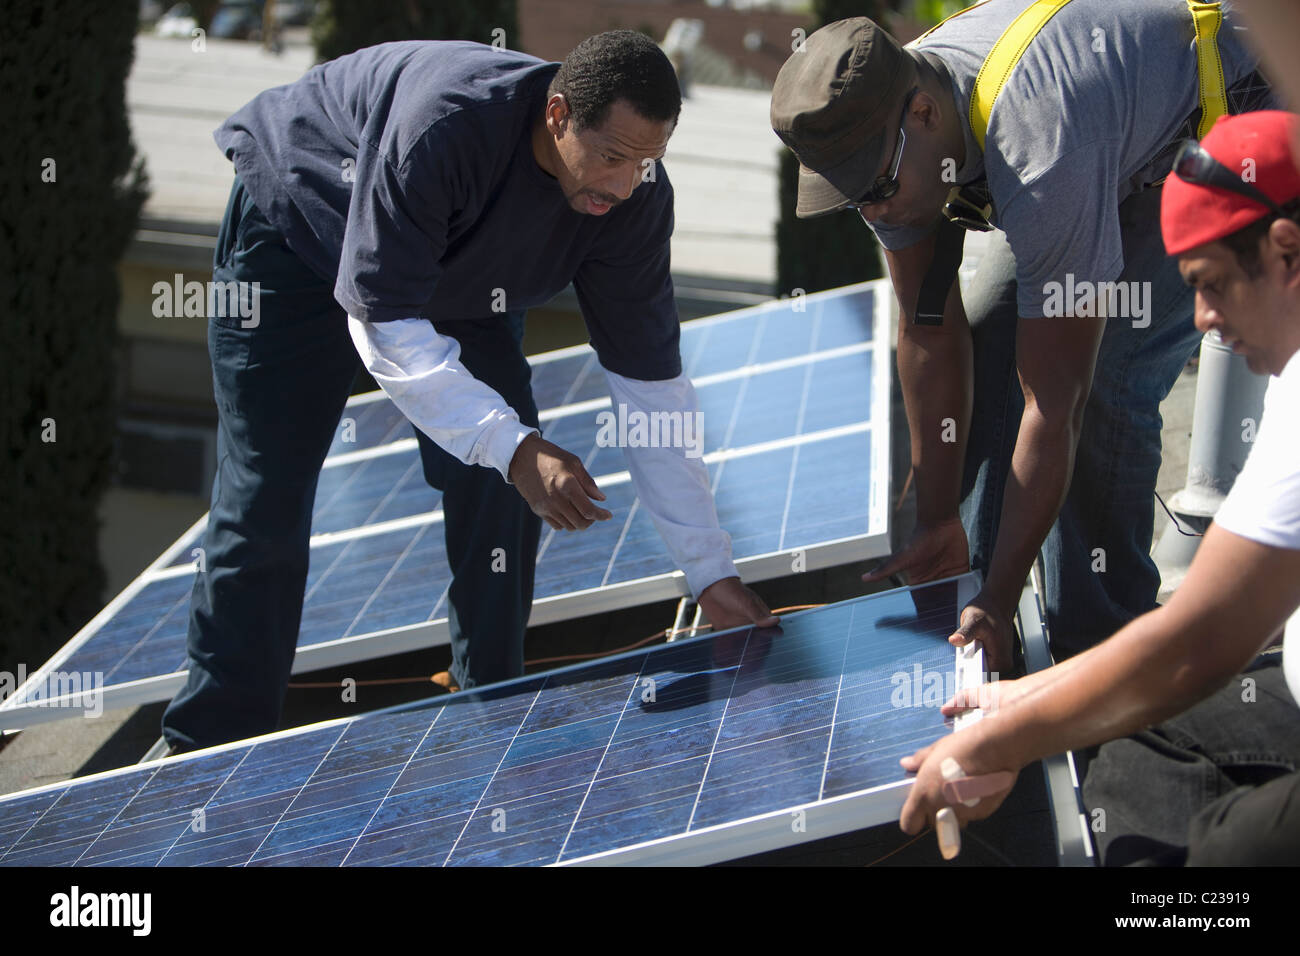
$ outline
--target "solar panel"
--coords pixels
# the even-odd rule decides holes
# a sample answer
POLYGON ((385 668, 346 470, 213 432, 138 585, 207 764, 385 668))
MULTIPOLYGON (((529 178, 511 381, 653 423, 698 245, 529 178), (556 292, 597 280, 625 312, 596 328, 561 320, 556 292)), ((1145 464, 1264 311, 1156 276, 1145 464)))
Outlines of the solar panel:
MULTIPOLYGON (((704 427, 703 456, 713 484, 722 526, 731 533, 736 564, 748 582, 880 556, 888 551, 889 386, 888 316, 893 297, 884 281, 877 281, 682 324, 683 367, 696 383, 704 427)), ((446 643, 450 573, 445 558, 440 495, 425 483, 411 427, 381 392, 350 400, 317 487, 308 579, 294 671, 301 672, 446 643)), ((531 624, 539 625, 688 594, 647 512, 639 506, 619 448, 598 443, 600 416, 610 405, 603 372, 588 345, 532 357, 534 384, 545 436, 580 457, 609 499, 603 505, 616 516, 579 534, 542 529, 531 624)), ((189 596, 206 515, 0 706, 0 727, 11 729, 78 714, 90 699, 68 683, 73 677, 97 688, 104 708, 166 700, 184 684, 189 596)))
POLYGON ((982 681, 982 655, 956 651, 946 641, 962 607, 979 589, 975 575, 885 592, 786 617, 780 629, 737 629, 360 716, 327 722, 0 798, 0 865, 423 865, 718 862, 883 823, 896 818, 910 785, 897 760, 947 732, 938 706, 949 694, 982 681))

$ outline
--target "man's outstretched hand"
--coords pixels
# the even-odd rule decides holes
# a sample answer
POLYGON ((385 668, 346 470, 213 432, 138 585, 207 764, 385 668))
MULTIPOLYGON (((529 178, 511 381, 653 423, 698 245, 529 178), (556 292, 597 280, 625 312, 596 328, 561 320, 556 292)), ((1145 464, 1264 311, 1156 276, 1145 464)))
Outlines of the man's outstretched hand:
POLYGON ((605 496, 576 456, 532 433, 520 443, 511 461, 509 472, 510 479, 533 511, 555 530, 584 530, 596 521, 608 520, 613 516, 610 512, 594 504, 592 500, 605 501, 605 496))
POLYGON ((728 577, 716 581, 701 593, 698 601, 714 631, 749 625, 764 627, 775 627, 779 622, 779 617, 773 615, 763 599, 743 584, 739 577, 728 577))
POLYGON ((916 584, 962 574, 970 569, 967 538, 960 520, 954 517, 928 525, 917 525, 907 546, 901 551, 887 558, 874 570, 862 575, 862 580, 869 583, 900 573, 907 574, 907 584, 916 584))
POLYGON ((699 601, 714 631, 720 631, 740 626, 751 625, 763 627, 775 627, 779 622, 779 618, 773 614, 762 599, 742 583, 739 577, 728 577, 716 581, 700 594, 699 601))

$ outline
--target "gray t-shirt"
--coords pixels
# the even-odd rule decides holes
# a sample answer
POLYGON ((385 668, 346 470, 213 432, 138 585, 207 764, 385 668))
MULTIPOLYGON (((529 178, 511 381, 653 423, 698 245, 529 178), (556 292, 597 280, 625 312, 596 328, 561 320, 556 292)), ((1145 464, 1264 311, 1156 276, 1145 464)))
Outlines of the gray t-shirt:
MULTIPOLYGON (((1073 0, 1053 16, 1029 45, 997 97, 990 119, 982 155, 969 128, 969 102, 977 73, 996 40, 1026 5, 1025 0, 989 0, 909 45, 948 72, 966 139, 966 159, 954 178, 962 185, 986 178, 997 225, 1006 235, 1017 262, 1018 307, 1021 317, 1042 317, 1049 282, 1114 281, 1123 268, 1118 204, 1140 186, 1156 181, 1167 171, 1169 154, 1165 152, 1200 105, 1193 21, 1184 0, 1073 0), (1159 153, 1167 168, 1150 169, 1159 153)), ((1248 87, 1258 59, 1244 44, 1227 4, 1217 40, 1227 88, 1248 87)), ((887 250, 905 249, 930 233, 927 228, 876 225, 872 225, 887 250)))

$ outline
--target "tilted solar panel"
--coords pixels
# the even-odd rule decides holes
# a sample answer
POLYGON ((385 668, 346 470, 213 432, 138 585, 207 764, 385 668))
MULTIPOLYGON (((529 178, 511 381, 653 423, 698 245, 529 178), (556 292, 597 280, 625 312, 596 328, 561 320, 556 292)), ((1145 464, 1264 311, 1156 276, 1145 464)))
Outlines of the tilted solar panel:
POLYGON ((786 617, 778 630, 741 629, 651 648, 490 687, 308 727, 0 798, 0 865, 416 865, 717 862, 882 823, 895 818, 910 786, 897 759, 947 732, 938 707, 952 692, 982 681, 982 656, 956 652, 945 640, 978 587, 974 574, 942 582, 873 595, 786 617))
MULTIPOLYGON (((888 550, 889 363, 887 320, 892 297, 882 280, 682 324, 683 365, 697 386, 704 429, 701 451, 710 472, 722 525, 732 534, 735 561, 748 582, 879 556, 888 550)), ((295 672, 302 672, 447 642, 447 569, 439 495, 425 483, 410 425, 380 392, 350 402, 317 488, 311 556, 295 672)), ((588 346, 534 357, 534 384, 546 437, 580 456, 608 498, 604 504, 616 517, 579 534, 542 530, 531 624, 537 625, 678 596, 687 591, 646 511, 638 506, 620 448, 598 441, 601 418, 610 406, 603 373, 588 346)), ((79 706, 112 707, 166 700, 184 684, 189 598, 206 515, 8 699, 0 703, 0 728, 13 729, 80 713, 79 706), (82 688, 93 686, 99 697, 93 704, 82 688)))

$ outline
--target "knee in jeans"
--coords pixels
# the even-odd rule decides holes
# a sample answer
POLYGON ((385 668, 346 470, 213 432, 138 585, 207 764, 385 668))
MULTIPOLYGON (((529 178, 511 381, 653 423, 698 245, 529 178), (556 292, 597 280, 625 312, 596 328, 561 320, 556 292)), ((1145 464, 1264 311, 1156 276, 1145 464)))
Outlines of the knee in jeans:
POLYGON ((1187 866, 1235 866, 1256 865, 1270 857, 1275 835, 1251 831, 1241 827, 1229 827, 1213 824, 1207 825, 1199 819, 1193 822, 1189 839, 1187 866))

